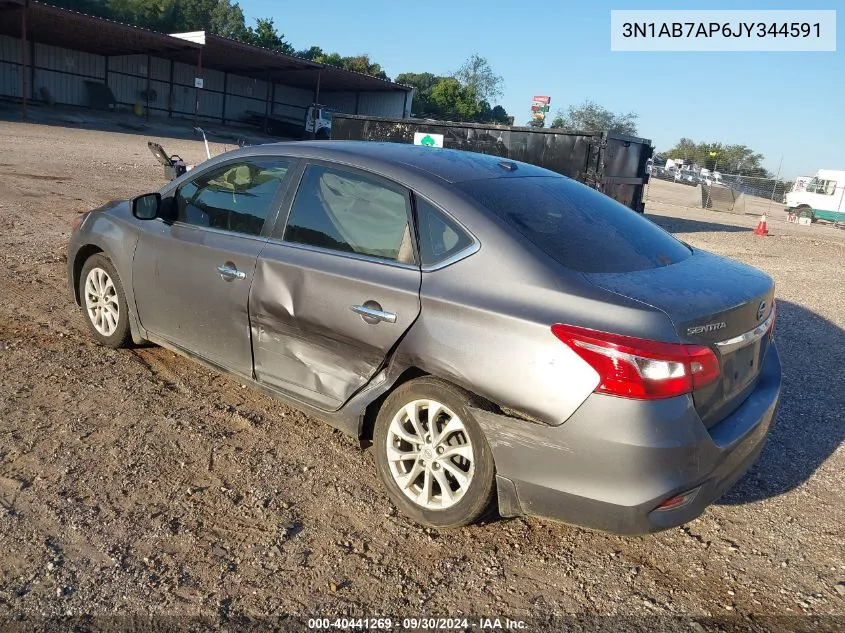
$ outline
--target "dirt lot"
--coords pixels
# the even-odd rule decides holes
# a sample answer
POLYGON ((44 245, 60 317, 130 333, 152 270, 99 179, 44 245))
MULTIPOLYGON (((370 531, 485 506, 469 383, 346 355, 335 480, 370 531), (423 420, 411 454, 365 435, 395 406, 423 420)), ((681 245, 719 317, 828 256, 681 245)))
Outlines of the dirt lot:
MULTIPOLYGON (((841 380, 845 359, 845 240, 838 229, 770 222, 771 238, 756 238, 749 230, 757 219, 684 208, 650 197, 651 218, 692 244, 750 263, 770 273, 778 283, 777 336, 784 364, 784 396, 779 419, 759 464, 717 505, 689 525, 645 538, 620 538, 535 519, 500 520, 451 532, 421 529, 394 512, 376 477, 372 454, 320 422, 158 347, 113 351, 95 345, 66 289, 65 249, 72 215, 109 200, 148 191, 162 184, 162 174, 145 147, 150 136, 0 122, 0 442, 0 626, 41 626, 46 618, 92 614, 125 624, 127 615, 205 616, 211 624, 229 628, 286 616, 387 615, 402 617, 471 615, 525 620, 532 631, 575 625, 565 616, 636 616, 629 626, 694 631, 729 629, 833 628, 845 625, 845 429, 841 380), (666 616, 714 618, 694 624, 666 616)), ((167 149, 195 162, 203 157, 201 142, 160 139, 167 149)), ((581 620, 582 626, 617 628, 621 620, 581 620)))

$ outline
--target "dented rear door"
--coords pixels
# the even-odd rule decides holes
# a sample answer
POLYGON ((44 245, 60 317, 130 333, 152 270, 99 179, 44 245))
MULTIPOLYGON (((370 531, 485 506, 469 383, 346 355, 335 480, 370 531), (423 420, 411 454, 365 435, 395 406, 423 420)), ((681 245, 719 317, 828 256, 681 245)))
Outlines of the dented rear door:
POLYGON ((260 382, 285 392, 299 400, 325 410, 337 410, 376 374, 388 355, 419 315, 421 274, 416 255, 408 192, 392 182, 344 168, 315 164, 306 168, 286 223, 282 221, 258 258, 249 301, 255 376, 260 382))

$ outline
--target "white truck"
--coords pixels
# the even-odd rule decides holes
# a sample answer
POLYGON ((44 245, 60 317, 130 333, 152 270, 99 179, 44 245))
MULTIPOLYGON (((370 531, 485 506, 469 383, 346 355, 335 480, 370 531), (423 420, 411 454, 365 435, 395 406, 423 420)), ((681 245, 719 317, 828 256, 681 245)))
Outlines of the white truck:
POLYGON ((277 114, 266 114, 261 112, 251 111, 245 112, 244 121, 255 125, 264 126, 266 120, 267 134, 289 136, 296 138, 310 138, 312 133, 316 139, 329 139, 331 135, 332 114, 338 110, 319 104, 314 103, 307 108, 304 119, 292 116, 277 114))
MULTIPOLYGON (((809 181, 805 181, 803 188, 797 186, 785 196, 785 204, 787 212, 795 214, 800 218, 807 217, 814 221, 819 219, 835 222, 845 222, 845 170, 820 169, 809 181)), ((796 186, 802 178, 796 179, 796 186)))

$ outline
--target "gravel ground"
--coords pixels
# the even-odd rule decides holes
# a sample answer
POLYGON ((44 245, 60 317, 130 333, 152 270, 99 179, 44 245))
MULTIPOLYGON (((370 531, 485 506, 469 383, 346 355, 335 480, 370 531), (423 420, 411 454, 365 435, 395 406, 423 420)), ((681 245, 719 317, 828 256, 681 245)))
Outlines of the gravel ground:
MULTIPOLYGON (((531 631, 558 627, 619 628, 624 621, 634 630, 832 630, 845 624, 844 400, 838 384, 845 362, 845 242, 837 229, 770 223, 771 237, 759 239, 748 230, 758 219, 682 208, 649 198, 649 217, 691 244, 752 264, 774 276, 778 287, 777 337, 784 365, 784 394, 779 419, 759 463, 720 502, 691 524, 649 537, 623 538, 531 518, 495 521, 450 532, 419 528, 395 512, 377 480, 372 453, 318 421, 159 347, 112 351, 94 344, 66 290, 65 251, 72 215, 109 200, 148 191, 162 184, 162 174, 144 145, 150 136, 0 122, 0 297, 0 625, 38 630, 50 619, 93 614, 107 628, 132 622, 129 616, 168 616, 171 626, 187 625, 189 617, 204 617, 208 626, 229 628, 273 621, 303 627, 301 616, 483 616, 523 620, 531 631)), ((202 143, 160 138, 165 148, 193 162, 203 158, 202 143)))

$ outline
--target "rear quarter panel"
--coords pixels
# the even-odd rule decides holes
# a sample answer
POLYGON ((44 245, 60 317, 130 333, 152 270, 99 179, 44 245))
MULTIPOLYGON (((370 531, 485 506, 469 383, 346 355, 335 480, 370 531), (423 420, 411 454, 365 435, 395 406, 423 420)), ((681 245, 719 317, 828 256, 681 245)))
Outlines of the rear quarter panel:
POLYGON ((445 268, 422 273, 420 316, 397 349, 397 360, 448 380, 490 400, 514 414, 542 423, 558 425, 570 417, 598 385, 598 374, 551 333, 551 324, 564 323, 661 340, 674 340, 676 336, 670 320, 663 313, 641 303, 614 294, 588 283, 580 273, 566 270, 512 233, 496 219, 487 215, 456 193, 449 199, 433 200, 471 231, 481 244, 480 251, 445 268))

